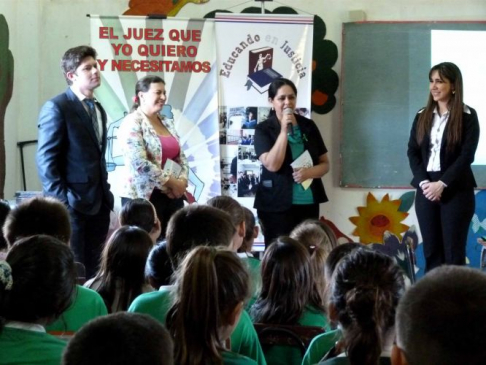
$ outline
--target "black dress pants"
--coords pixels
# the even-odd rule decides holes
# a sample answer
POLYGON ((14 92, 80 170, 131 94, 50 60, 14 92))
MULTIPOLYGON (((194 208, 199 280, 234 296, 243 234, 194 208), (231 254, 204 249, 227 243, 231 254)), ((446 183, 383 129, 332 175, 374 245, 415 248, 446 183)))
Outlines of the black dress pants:
POLYGON ((265 249, 277 238, 282 235, 289 235, 292 230, 300 223, 307 219, 319 219, 319 204, 307 204, 305 205, 292 205, 290 209, 280 212, 268 212, 260 210, 257 210, 258 218, 264 235, 265 249))
POLYGON ((427 199, 423 194, 422 189, 418 188, 416 193, 415 206, 416 211, 424 246, 424 253, 426 266, 425 271, 427 272, 438 266, 443 264, 464 265, 466 257, 466 247, 468 231, 471 220, 475 210, 475 197, 473 189, 450 191, 446 187, 439 202, 433 202, 427 199))
POLYGON ((86 271, 86 279, 92 278, 98 270, 101 254, 106 240, 110 222, 110 208, 103 203, 98 213, 93 215, 87 215, 77 211, 70 207, 68 207, 70 215, 72 232, 71 236, 70 245, 75 257, 75 260, 84 264, 86 271))

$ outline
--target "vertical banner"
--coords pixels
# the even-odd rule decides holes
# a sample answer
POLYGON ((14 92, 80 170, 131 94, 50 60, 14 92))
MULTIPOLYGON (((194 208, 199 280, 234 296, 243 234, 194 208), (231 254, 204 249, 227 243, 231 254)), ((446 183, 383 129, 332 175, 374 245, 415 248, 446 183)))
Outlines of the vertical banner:
POLYGON ((220 129, 222 194, 237 198, 245 206, 251 208, 260 178, 261 167, 254 150, 254 140, 255 126, 267 118, 270 111, 270 105, 268 99, 268 88, 273 80, 280 77, 288 78, 294 82, 298 90, 297 111, 310 119, 312 60, 313 16, 289 15, 271 15, 225 14, 216 14, 216 32, 218 63, 218 81, 220 89, 220 104, 219 111, 220 129))
POLYGON ((95 92, 96 97, 104 107, 108 115, 108 145, 106 155, 110 183, 114 194, 118 197, 127 176, 117 136, 118 129, 125 115, 130 112, 137 80, 146 75, 158 75, 165 80, 168 99, 161 113, 165 118, 173 119, 181 141, 181 146, 189 161, 190 172, 188 192, 192 194, 195 201, 204 202, 213 196, 220 195, 220 151, 219 147, 217 71, 214 41, 215 34, 214 20, 196 19, 154 19, 136 16, 113 16, 105 17, 91 15, 91 45, 98 51, 98 63, 102 77, 102 84, 95 92))

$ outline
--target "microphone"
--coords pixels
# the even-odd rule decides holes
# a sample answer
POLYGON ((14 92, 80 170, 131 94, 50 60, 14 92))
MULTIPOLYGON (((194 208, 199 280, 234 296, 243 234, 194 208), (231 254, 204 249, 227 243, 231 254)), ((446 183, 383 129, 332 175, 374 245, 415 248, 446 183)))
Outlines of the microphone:
MULTIPOLYGON (((286 108, 284 108, 283 113, 285 115, 291 115, 295 112, 294 111, 292 108, 288 107, 286 108)), ((287 125, 287 133, 292 135, 293 137, 293 131, 292 124, 290 121, 287 125)))

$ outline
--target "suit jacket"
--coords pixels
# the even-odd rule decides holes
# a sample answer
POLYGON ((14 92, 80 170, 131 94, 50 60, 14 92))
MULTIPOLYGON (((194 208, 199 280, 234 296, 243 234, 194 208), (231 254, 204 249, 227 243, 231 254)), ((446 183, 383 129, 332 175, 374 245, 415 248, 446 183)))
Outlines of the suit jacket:
MULTIPOLYGON (((294 181, 292 175, 293 169, 290 165, 293 161, 290 147, 288 144, 284 161, 280 170, 276 172, 272 172, 268 170, 262 164, 262 172, 257 190, 254 204, 254 208, 264 211, 273 212, 280 212, 291 208, 293 196, 293 187, 294 181)), ((297 122, 303 136, 304 144, 304 148, 309 151, 315 165, 319 163, 319 157, 328 152, 317 126, 313 121, 301 116, 295 115, 297 122)), ((255 131, 255 151, 258 158, 265 152, 269 152, 275 143, 280 132, 280 124, 276 116, 272 116, 261 123, 257 124, 255 131)), ((328 200, 321 178, 314 179, 310 187, 312 191, 315 203, 320 203, 327 202, 328 200)))
MULTIPOLYGON (((472 162, 473 162, 479 139, 479 124, 477 114, 475 110, 465 105, 463 115, 462 140, 452 151, 447 151, 447 132, 449 124, 446 125, 443 135, 440 152, 441 179, 447 186, 448 191, 467 189, 476 187, 476 182, 471 167, 472 162)), ((411 183, 414 187, 418 188, 421 181, 426 180, 430 180, 427 170, 427 166, 430 155, 430 135, 426 135, 420 145, 416 141, 416 133, 418 120, 423 108, 417 114, 414 120, 408 145, 408 156, 411 169, 414 176, 411 183)))
POLYGON ((102 142, 100 147, 88 113, 82 103, 69 87, 65 92, 57 96, 45 103, 40 112, 38 124, 38 147, 36 159, 39 177, 42 183, 44 195, 52 196, 57 198, 76 211, 89 215, 97 214, 103 202, 112 210, 114 200, 109 188, 105 157, 106 141, 106 113, 99 103, 95 102, 102 115, 102 142))

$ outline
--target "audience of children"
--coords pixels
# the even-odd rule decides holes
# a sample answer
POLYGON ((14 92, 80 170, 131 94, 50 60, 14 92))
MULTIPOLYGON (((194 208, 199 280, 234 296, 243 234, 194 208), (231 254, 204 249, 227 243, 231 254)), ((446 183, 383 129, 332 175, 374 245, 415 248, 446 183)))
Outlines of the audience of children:
MULTIPOLYGON (((67 209, 64 204, 54 198, 48 197, 36 197, 19 204, 10 211, 3 227, 3 232, 9 246, 21 238, 42 234, 51 236, 57 238, 68 247, 71 234, 70 216, 67 209)), ((106 315, 107 309, 101 296, 93 290, 77 285, 74 300, 70 307, 56 320, 46 326, 47 332, 58 336, 67 337, 71 336, 85 324, 96 317, 106 315)))
MULTIPOLYGON (((236 231, 231 218, 226 212, 210 206, 193 204, 182 208, 174 214, 168 224, 166 237, 167 245, 167 251, 174 268, 178 268, 180 263, 191 250, 199 246, 219 246, 231 248, 236 231)), ((255 360, 258 364, 266 364, 265 359, 255 330, 247 312, 243 311, 236 327, 231 336, 231 351, 255 360)), ((174 287, 163 286, 156 292, 143 294, 134 301, 128 311, 148 314, 165 324, 167 314, 174 298, 174 287)))
POLYGON ((110 313, 122 311, 126 311, 134 299, 143 293, 150 292, 154 290, 148 283, 145 277, 145 267, 149 253, 153 246, 153 241, 147 232, 140 228, 133 226, 122 226, 114 232, 105 245, 101 256, 100 269, 94 278, 87 281, 84 285, 88 288, 95 290, 101 295, 110 313))
POLYGON ((66 345, 65 341, 46 333, 45 326, 60 316, 72 303, 76 290, 76 274, 73 254, 67 245, 52 236, 39 235, 21 239, 11 246, 5 261, 0 262, 0 364, 60 364, 62 352, 66 345))
POLYGON ((392 365, 419 365, 423 364, 432 365, 479 365, 485 363, 486 353, 486 275, 479 270, 457 266, 442 266, 431 271, 410 288, 407 291, 398 306, 396 318, 396 345, 393 349, 392 360, 392 365))
POLYGON ((80 330, 70 341, 64 352, 62 365, 100 365, 119 364, 142 365, 173 365, 173 343, 169 333, 159 322, 147 315, 119 312, 95 319, 80 330))
POLYGON ((204 364, 257 364, 255 361, 226 349, 225 344, 236 327, 244 308, 244 303, 249 294, 249 275, 244 265, 235 253, 228 250, 205 246, 199 246, 190 252, 181 263, 176 280, 174 301, 167 315, 167 326, 174 341, 174 359, 176 363, 181 365, 204 364))
MULTIPOLYGON (((479 364, 484 362, 482 325, 486 312, 486 276, 478 270, 459 267, 444 267, 431 271, 400 299, 405 289, 401 270, 393 259, 357 243, 337 244, 335 236, 328 226, 318 221, 305 221, 293 230, 290 237, 281 236, 268 247, 261 262, 251 255, 252 245, 259 232, 252 212, 230 197, 214 197, 205 205, 190 205, 176 212, 168 224, 167 241, 154 245, 160 233, 160 225, 151 203, 143 199, 134 199, 124 206, 119 217, 121 227, 116 230, 105 245, 98 274, 85 284, 100 293, 76 285, 75 262, 69 246, 71 230, 68 212, 63 204, 52 198, 37 197, 19 204, 7 214, 3 228, 7 248, 0 260, 0 364, 59 364, 64 350, 63 364, 106 364, 110 363, 151 364, 272 364, 308 365, 317 363, 354 365, 479 364), (252 321, 256 323, 323 327, 327 331, 312 340, 303 358, 298 348, 285 346, 266 347, 264 356, 252 321), (391 354, 395 333, 397 342, 391 354)), ((4 209, 0 203, 0 221, 4 209)))
POLYGON ((392 258, 376 251, 358 248, 343 258, 336 268, 331 280, 330 286, 328 312, 331 320, 338 323, 342 331, 342 338, 336 346, 335 351, 331 351, 320 364, 330 365, 335 364, 366 365, 391 364, 390 357, 395 334, 395 318, 396 308, 405 288, 402 271, 392 258))

